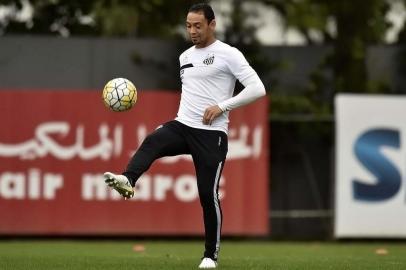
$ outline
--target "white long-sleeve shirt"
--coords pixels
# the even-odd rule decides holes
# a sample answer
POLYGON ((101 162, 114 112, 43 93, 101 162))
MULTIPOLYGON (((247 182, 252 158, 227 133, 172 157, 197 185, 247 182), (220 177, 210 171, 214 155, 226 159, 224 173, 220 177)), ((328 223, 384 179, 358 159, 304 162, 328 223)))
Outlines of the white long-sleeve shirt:
POLYGON ((194 46, 182 53, 179 58, 180 64, 180 76, 182 83, 182 91, 179 109, 176 120, 191 127, 209 130, 219 130, 227 133, 228 129, 229 115, 229 111, 240 106, 247 104, 265 95, 265 87, 256 73, 239 50, 221 41, 217 40, 209 46, 202 48, 197 48, 194 46), (211 125, 207 125, 203 124, 203 116, 206 108, 217 104, 224 113, 216 118, 211 125), (246 87, 237 95, 233 97, 234 86, 237 79, 246 87))

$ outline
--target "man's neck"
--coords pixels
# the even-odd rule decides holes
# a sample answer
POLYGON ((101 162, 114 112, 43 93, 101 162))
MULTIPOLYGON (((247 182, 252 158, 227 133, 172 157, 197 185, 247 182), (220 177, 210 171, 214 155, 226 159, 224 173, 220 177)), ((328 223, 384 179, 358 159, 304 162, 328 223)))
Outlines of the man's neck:
POLYGON ((206 43, 203 45, 197 46, 196 44, 196 48, 200 48, 199 49, 207 47, 214 43, 216 40, 215 36, 214 38, 213 36, 212 38, 208 39, 206 43))

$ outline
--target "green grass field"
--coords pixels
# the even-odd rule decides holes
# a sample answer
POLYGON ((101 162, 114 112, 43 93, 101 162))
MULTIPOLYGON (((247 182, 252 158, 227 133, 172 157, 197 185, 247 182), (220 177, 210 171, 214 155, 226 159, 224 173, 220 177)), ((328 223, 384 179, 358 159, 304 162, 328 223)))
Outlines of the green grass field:
MULTIPOLYGON (((129 269, 137 270, 150 269, 175 270, 188 269, 197 269, 204 243, 196 241, 57 241, 2 240, 0 244, 0 270, 13 269, 42 269, 95 269, 99 270, 108 269, 124 270, 129 269), (134 247, 145 248, 145 251, 134 251, 134 247)), ((393 269, 406 269, 406 243, 361 243, 357 242, 345 243, 301 242, 297 243, 286 242, 223 241, 218 269, 290 269, 307 269, 311 270, 322 269, 365 269, 369 270, 378 269, 386 270, 393 269)))

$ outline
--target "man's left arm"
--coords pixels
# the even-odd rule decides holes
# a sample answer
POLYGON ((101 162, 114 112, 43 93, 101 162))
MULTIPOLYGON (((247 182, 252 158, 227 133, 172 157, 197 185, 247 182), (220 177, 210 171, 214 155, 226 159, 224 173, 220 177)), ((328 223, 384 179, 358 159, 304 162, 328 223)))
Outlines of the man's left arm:
POLYGON ((223 112, 232 110, 239 107, 250 103, 265 95, 266 93, 265 88, 262 82, 255 71, 250 67, 251 71, 249 76, 245 77, 245 79, 240 81, 245 87, 239 94, 218 104, 219 107, 223 112))
POLYGON ((245 59, 243 55, 238 51, 237 58, 233 58, 234 65, 230 68, 232 72, 239 81, 243 84, 244 88, 240 93, 235 96, 228 99, 218 104, 207 108, 204 114, 203 121, 204 124, 211 124, 214 119, 226 111, 231 111, 231 110, 250 103, 265 95, 266 91, 264 85, 255 71, 248 63, 245 59))

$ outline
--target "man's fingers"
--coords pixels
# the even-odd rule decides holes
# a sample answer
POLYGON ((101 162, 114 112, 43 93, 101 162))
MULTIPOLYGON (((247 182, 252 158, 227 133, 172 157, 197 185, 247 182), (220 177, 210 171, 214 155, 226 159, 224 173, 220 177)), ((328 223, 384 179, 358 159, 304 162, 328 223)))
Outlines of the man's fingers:
POLYGON ((204 113, 203 118, 203 124, 207 125, 211 125, 215 119, 215 118, 221 114, 221 109, 217 106, 214 106, 207 108, 204 113))
POLYGON ((210 111, 207 109, 206 108, 203 119, 203 124, 207 124, 206 125, 210 123, 211 115, 210 111))
POLYGON ((214 119, 215 118, 213 114, 209 119, 209 123, 207 124, 211 125, 214 120, 214 119))
POLYGON ((211 111, 208 116, 208 119, 207 124, 210 125, 211 125, 214 120, 214 118, 215 118, 213 113, 211 111))

